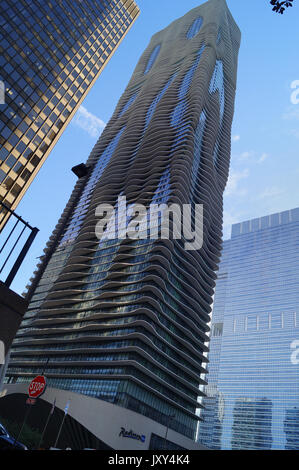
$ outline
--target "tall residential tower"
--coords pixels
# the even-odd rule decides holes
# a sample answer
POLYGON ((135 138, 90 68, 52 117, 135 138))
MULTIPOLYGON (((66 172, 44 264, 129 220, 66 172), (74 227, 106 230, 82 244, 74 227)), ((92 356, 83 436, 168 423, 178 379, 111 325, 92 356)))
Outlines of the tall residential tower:
POLYGON ((197 410, 200 406, 198 399, 202 392, 207 335, 216 276, 221 250, 222 224, 222 199, 228 175, 230 155, 230 137, 233 114, 240 33, 224 0, 211 0, 191 11, 154 36, 141 58, 125 91, 110 121, 87 161, 87 175, 80 178, 52 236, 30 289, 34 291, 31 303, 12 350, 12 359, 7 375, 7 394, 19 390, 35 375, 44 370, 50 387, 61 389, 67 397, 74 391, 75 400, 81 400, 81 410, 73 410, 73 417, 82 422, 82 409, 94 409, 87 426, 113 448, 155 448, 164 446, 165 427, 169 428, 168 444, 192 449, 198 423, 197 410), (151 204, 204 204, 203 247, 196 251, 186 251, 183 239, 98 240, 94 232, 98 219, 95 214, 98 204, 109 204, 117 208, 118 196, 126 196, 128 204, 141 203, 147 207, 151 204), (112 418, 106 427, 99 417, 109 405, 106 415, 112 418), (131 441, 122 428, 140 435, 142 439, 131 441), (97 426, 91 422, 98 418, 97 426))
MULTIPOLYGON (((24 195, 29 186, 97 78, 138 16, 139 10, 134 0, 82 0, 78 1, 64 0, 2 0, 0 11, 0 80, 5 89, 4 104, 0 100, 0 202, 14 210, 24 195)), ((0 232, 6 223, 8 216, 7 210, 0 205, 0 232)))

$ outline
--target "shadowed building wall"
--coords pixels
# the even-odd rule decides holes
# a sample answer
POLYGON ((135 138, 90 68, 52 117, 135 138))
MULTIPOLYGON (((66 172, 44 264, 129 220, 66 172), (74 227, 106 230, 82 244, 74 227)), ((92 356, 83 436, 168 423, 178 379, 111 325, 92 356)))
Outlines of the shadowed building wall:
POLYGON ((24 314, 28 306, 28 302, 23 298, 8 288, 0 281, 0 342, 1 340, 0 349, 0 392, 5 374, 6 367, 9 355, 9 349, 19 327, 24 314), (5 359, 6 365, 4 362, 5 359))

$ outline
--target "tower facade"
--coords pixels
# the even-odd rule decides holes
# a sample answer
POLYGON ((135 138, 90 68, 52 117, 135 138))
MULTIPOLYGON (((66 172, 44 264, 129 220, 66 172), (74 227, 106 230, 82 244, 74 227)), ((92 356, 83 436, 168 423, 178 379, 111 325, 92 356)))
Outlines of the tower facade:
POLYGON ((224 249, 217 282, 212 318, 207 395, 203 402, 205 410, 200 414, 204 421, 200 423, 199 442, 212 449, 248 449, 252 450, 287 449, 298 450, 299 446, 298 369, 299 365, 298 274, 299 208, 240 223, 233 226, 231 239, 224 242, 224 249))
MULTIPOLYGON (((102 0, 73 2, 69 0, 23 0, 18 2, 8 0, 1 2, 0 71, 1 88, 0 107, 0 202, 14 210, 88 92, 139 14, 139 10, 133 0, 102 0)), ((7 210, 0 205, 0 231, 8 219, 7 210)))
POLYGON ((87 161, 88 175, 79 180, 52 236, 31 286, 33 294, 28 312, 12 348, 12 360, 6 378, 7 383, 22 384, 44 369, 50 386, 105 400, 153 420, 179 435, 194 441, 198 421, 197 412, 200 389, 204 384, 206 342, 217 269, 221 250, 222 222, 222 198, 228 175, 230 155, 230 136, 233 114, 240 33, 224 0, 212 0, 191 11, 154 36, 141 58, 125 91, 111 119, 87 161), (117 207, 119 196, 126 196, 127 204, 168 204, 189 205, 204 204, 203 245, 199 250, 186 251, 184 239, 98 239, 95 234, 97 206, 107 204, 117 207))

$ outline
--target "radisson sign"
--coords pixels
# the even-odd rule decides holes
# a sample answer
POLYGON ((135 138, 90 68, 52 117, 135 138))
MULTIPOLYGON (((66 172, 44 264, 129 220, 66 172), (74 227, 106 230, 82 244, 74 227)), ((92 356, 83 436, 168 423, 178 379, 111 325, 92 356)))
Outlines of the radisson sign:
POLYGON ((128 431, 123 427, 121 427, 121 430, 119 434, 119 437, 129 438, 141 441, 143 443, 145 442, 146 438, 146 436, 144 435, 140 435, 133 432, 132 430, 128 431))

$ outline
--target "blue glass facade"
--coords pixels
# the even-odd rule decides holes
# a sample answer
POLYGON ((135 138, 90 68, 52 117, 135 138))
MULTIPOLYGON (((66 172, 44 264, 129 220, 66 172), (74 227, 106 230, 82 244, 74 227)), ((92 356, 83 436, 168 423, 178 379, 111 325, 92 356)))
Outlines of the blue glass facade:
POLYGON ((299 313, 299 208, 238 224, 233 226, 231 240, 225 241, 216 289, 212 318, 208 383, 206 390, 208 398, 204 400, 205 410, 201 413, 204 421, 200 426, 199 441, 213 449, 299 449, 299 313))
POLYGON ((187 37, 188 39, 192 39, 193 37, 197 35, 202 25, 203 21, 202 17, 198 17, 193 23, 187 33, 187 37))
POLYGON ((148 62, 144 73, 146 74, 150 71, 154 64, 159 54, 161 47, 161 46, 159 43, 153 50, 151 54, 148 62))

